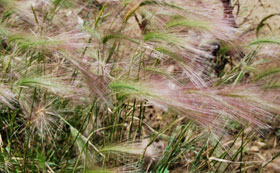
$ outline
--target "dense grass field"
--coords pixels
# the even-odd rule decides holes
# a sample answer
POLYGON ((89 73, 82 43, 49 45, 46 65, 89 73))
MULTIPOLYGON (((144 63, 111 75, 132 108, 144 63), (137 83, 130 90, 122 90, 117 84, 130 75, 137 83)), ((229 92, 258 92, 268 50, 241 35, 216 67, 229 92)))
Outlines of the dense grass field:
MULTIPOLYGON (((251 12, 237 1, 216 0, 54 0, 0 0, 0 80, 0 172, 107 172, 153 172, 157 173, 186 172, 280 172, 280 130, 279 126, 280 100, 280 35, 273 22, 279 19, 280 14, 272 10, 262 14, 260 18, 250 18, 251 12)), ((267 2, 256 1, 255 6, 267 7, 267 2)))

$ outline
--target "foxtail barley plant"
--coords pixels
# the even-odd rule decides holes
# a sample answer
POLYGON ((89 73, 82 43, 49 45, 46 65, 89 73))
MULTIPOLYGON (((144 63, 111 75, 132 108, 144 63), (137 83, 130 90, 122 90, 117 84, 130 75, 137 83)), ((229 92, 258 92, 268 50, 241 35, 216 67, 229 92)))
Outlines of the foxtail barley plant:
MULTIPOLYGON (((74 0, 0 0, 1 21, 0 32, 0 79, 1 124, 0 147, 0 168, 1 172, 132 172, 170 172, 176 170, 190 172, 208 171, 218 172, 236 168, 233 162, 243 163, 244 149, 252 139, 254 134, 270 128, 270 122, 280 113, 279 90, 279 39, 275 37, 262 37, 240 30, 233 14, 233 8, 227 1, 151 0, 119 0, 112 1, 86 0, 82 1, 74 0), (234 123, 241 126, 231 146, 224 148, 221 139, 228 135, 229 126, 234 123), (150 106, 159 111, 156 120, 160 121, 160 128, 156 128, 147 120, 150 115, 146 112, 150 106), (252 127, 249 133, 245 133, 245 126, 252 127), (242 141, 239 146, 236 141, 242 141)), ((241 163, 237 170, 247 170, 241 163)), ((257 28, 257 33, 261 32, 261 25, 257 28)))

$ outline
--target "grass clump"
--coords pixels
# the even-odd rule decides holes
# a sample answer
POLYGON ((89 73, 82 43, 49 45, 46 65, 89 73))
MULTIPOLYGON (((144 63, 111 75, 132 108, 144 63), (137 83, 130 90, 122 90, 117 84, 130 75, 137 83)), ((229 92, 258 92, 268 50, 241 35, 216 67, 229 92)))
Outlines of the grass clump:
MULTIPOLYGON (((274 50, 279 50, 279 41, 275 39, 250 37, 241 39, 241 31, 221 16, 214 3, 210 3, 212 8, 206 8, 202 2, 186 1, 100 1, 93 0, 79 1, 75 0, 67 1, 62 0, 48 1, 10 1, 0 1, 2 18, 0 28, 0 114, 0 172, 177 172, 216 172, 232 170, 241 172, 251 170, 250 162, 246 165, 247 147, 257 135, 256 131, 271 128, 269 125, 279 112, 279 73, 278 52, 267 52, 267 46, 274 50)), ((277 157, 279 153, 253 168, 261 170, 277 157)))

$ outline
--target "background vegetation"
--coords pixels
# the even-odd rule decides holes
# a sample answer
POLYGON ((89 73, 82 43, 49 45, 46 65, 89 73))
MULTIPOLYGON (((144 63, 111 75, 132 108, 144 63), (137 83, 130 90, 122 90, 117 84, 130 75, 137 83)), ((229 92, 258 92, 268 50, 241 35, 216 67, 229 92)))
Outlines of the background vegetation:
MULTIPOLYGON (((280 13, 269 13, 254 24, 249 22, 249 17, 241 13, 244 8, 240 7, 239 1, 175 0, 124 0, 120 1, 72 0, 0 0, 1 21, 0 30, 0 97, 1 107, 0 124, 0 172, 173 172, 256 172, 279 171, 279 114, 280 110, 279 93, 280 81, 279 50, 280 39, 268 21, 278 17, 280 13)), ((260 6, 264 3, 258 0, 260 6)))

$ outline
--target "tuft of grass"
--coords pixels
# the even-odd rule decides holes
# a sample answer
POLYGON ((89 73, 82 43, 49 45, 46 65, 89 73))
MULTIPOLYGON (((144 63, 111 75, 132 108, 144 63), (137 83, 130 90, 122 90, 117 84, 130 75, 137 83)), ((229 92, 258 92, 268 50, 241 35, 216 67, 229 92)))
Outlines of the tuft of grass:
POLYGON ((192 21, 193 20, 181 19, 177 19, 173 20, 168 23, 167 23, 166 27, 180 27, 180 26, 192 28, 198 28, 200 30, 211 30, 211 25, 208 24, 208 23, 201 21, 201 22, 196 20, 192 21))
MULTIPOLYGON (((254 139, 256 130, 268 128, 270 119, 279 113, 279 67, 277 51, 267 52, 267 46, 273 50, 278 50, 279 44, 277 37, 249 38, 241 39, 239 28, 234 28, 216 9, 221 8, 217 3, 179 0, 170 2, 157 0, 134 1, 128 0, 121 1, 77 0, 34 1, 0 0, 1 9, 0 48, 0 172, 161 172, 181 172, 182 170, 190 172, 226 172, 230 170, 238 172, 247 171, 245 164, 247 155, 246 148, 254 139)), ((279 153, 260 166, 259 170, 265 169, 264 167, 278 157, 279 153)), ((271 15, 261 21, 257 29, 257 36, 265 22, 271 15)))

